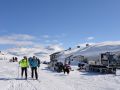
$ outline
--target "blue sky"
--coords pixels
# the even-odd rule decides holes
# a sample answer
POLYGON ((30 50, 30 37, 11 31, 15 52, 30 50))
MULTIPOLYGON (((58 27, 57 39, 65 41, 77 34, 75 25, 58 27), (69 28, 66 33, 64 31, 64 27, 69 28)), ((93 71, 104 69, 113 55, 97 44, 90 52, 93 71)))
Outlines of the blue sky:
POLYGON ((70 47, 74 47, 76 45, 80 43, 91 42, 115 41, 119 41, 120 39, 120 0, 0 0, 0 49, 3 49, 12 47, 17 46, 19 42, 24 41, 22 43, 26 42, 31 45, 33 45, 31 43, 47 45, 50 44, 57 44, 61 45, 66 48, 70 47), (26 38, 28 35, 29 39, 28 38, 23 40, 22 37, 26 38), (20 39, 16 38, 18 34, 18 36, 20 39), (17 43, 12 43, 14 41, 17 43), (34 38, 29 38, 32 37, 34 38), (10 40, 11 44, 9 41, 10 40))

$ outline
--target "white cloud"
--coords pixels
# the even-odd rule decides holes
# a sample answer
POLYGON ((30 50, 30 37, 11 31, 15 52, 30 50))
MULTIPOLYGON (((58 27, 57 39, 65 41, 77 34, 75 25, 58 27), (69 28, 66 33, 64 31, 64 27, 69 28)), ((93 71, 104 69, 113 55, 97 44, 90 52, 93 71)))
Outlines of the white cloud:
POLYGON ((87 39, 88 41, 91 40, 96 39, 93 37, 88 37, 87 39))
POLYGON ((63 49, 60 45, 56 44, 52 44, 48 46, 42 45, 38 45, 31 47, 24 47, 14 48, 8 49, 5 51, 11 55, 20 56, 21 57, 22 56, 26 56, 31 57, 29 56, 34 56, 34 55, 40 58, 40 60, 44 60, 42 61, 46 60, 50 60, 50 59, 49 55, 56 52, 63 50, 63 49))
POLYGON ((48 35, 43 35, 42 37, 46 39, 50 38, 50 36, 48 35))
POLYGON ((18 39, 21 40, 31 40, 35 39, 35 37, 30 35, 24 34, 13 34, 10 38, 18 40, 18 39))
POLYGON ((64 45, 62 44, 64 43, 59 43, 60 46, 64 45))
POLYGON ((57 44, 50 44, 52 45, 48 45, 46 48, 47 50, 51 50, 51 51, 55 52, 63 50, 63 46, 62 48, 61 45, 57 44))
POLYGON ((68 35, 64 34, 66 33, 61 33, 63 34, 55 35, 55 38, 62 38, 68 35))
POLYGON ((0 38, 12 40, 32 40, 36 38, 30 35, 24 34, 11 34, 13 35, 0 36, 0 38))
POLYGON ((54 43, 58 43, 60 41, 56 40, 53 40, 54 43))
POLYGON ((48 40, 45 40, 46 43, 50 43, 52 41, 48 40))
POLYGON ((52 43, 50 44, 54 43, 58 43, 60 41, 56 40, 45 40, 45 43, 52 43))
MULTIPOLYGON (((0 44, 11 45, 20 45, 18 46, 22 45, 21 46, 33 45, 33 48, 35 46, 42 45, 42 43, 38 43, 36 42, 35 44, 34 40, 38 38, 31 35, 25 34, 13 34, 11 35, 0 36, 0 44)), ((53 44, 51 45, 55 44, 52 42, 56 42, 56 44, 60 42, 57 41, 59 40, 47 40, 44 42, 48 42, 52 44, 49 45, 53 44)), ((45 36, 46 38, 49 36, 45 36)), ((58 45, 59 45, 60 44, 58 44, 58 45)))
POLYGON ((17 45, 22 46, 33 45, 34 43, 32 40, 36 38, 30 35, 24 34, 11 34, 13 35, 10 35, 6 36, 8 35, 2 36, 0 36, 0 44, 7 45, 17 45))
POLYGON ((40 53, 44 53, 45 54, 44 57, 47 57, 48 60, 49 56, 49 55, 55 52, 63 50, 62 43, 59 43, 58 40, 55 39, 54 41, 54 39, 50 41, 51 40, 47 40, 45 41, 49 43, 46 47, 46 44, 42 43, 36 42, 36 39, 39 37, 35 37, 31 35, 23 34, 14 34, 10 35, 0 36, 0 45, 11 45, 19 47, 20 48, 16 48, 10 49, 8 51, 9 53, 14 54, 19 56, 20 54, 20 56, 23 55, 23 56, 26 55, 30 56, 33 55, 39 55, 37 56, 41 55, 39 56, 43 55, 40 53), (28 47, 25 47, 26 46, 28 47))

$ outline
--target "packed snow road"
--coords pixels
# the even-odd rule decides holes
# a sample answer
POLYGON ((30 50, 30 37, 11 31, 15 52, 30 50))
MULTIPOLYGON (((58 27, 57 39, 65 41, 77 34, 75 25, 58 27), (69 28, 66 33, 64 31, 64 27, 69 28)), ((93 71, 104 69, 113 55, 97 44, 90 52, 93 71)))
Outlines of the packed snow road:
POLYGON ((58 73, 47 70, 46 65, 44 65, 42 64, 38 71, 39 73, 39 80, 31 80, 30 75, 30 69, 29 67, 28 74, 28 80, 24 80, 20 79, 20 68, 18 68, 18 64, 16 63, 11 63, 7 61, 0 61, 0 90, 120 90, 120 76, 108 75, 102 75, 93 73, 79 72, 77 70, 71 71, 70 75, 65 75, 62 73, 58 73))

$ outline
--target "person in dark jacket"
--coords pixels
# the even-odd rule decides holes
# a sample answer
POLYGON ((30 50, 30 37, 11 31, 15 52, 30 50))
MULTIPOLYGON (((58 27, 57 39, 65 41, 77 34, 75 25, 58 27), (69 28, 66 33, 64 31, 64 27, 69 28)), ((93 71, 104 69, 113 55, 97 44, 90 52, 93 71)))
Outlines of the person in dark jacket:
POLYGON ((67 72, 67 74, 69 74, 71 69, 70 65, 69 64, 65 64, 63 68, 64 74, 67 72))
POLYGON ((35 75, 36 81, 38 78, 37 68, 40 67, 40 60, 34 56, 32 57, 34 58, 30 57, 29 60, 29 64, 31 68, 31 73, 32 71, 31 76, 33 79, 34 77, 34 73, 35 75))

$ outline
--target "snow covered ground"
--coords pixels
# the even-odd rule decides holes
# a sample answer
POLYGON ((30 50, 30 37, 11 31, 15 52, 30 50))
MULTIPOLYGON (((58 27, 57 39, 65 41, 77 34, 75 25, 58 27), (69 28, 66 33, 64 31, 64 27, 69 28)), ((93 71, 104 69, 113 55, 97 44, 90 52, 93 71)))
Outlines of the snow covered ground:
POLYGON ((38 71, 39 73, 39 79, 38 81, 30 79, 30 67, 28 71, 29 79, 27 80, 20 80, 20 75, 19 77, 18 73, 20 69, 18 69, 18 63, 11 63, 6 60, 7 61, 0 61, 0 90, 120 90, 120 76, 110 75, 103 75, 95 73, 80 72, 75 69, 75 66, 74 69, 76 70, 72 71, 71 71, 70 75, 65 75, 62 73, 58 73, 50 71, 46 68, 47 66, 42 64, 38 71))

